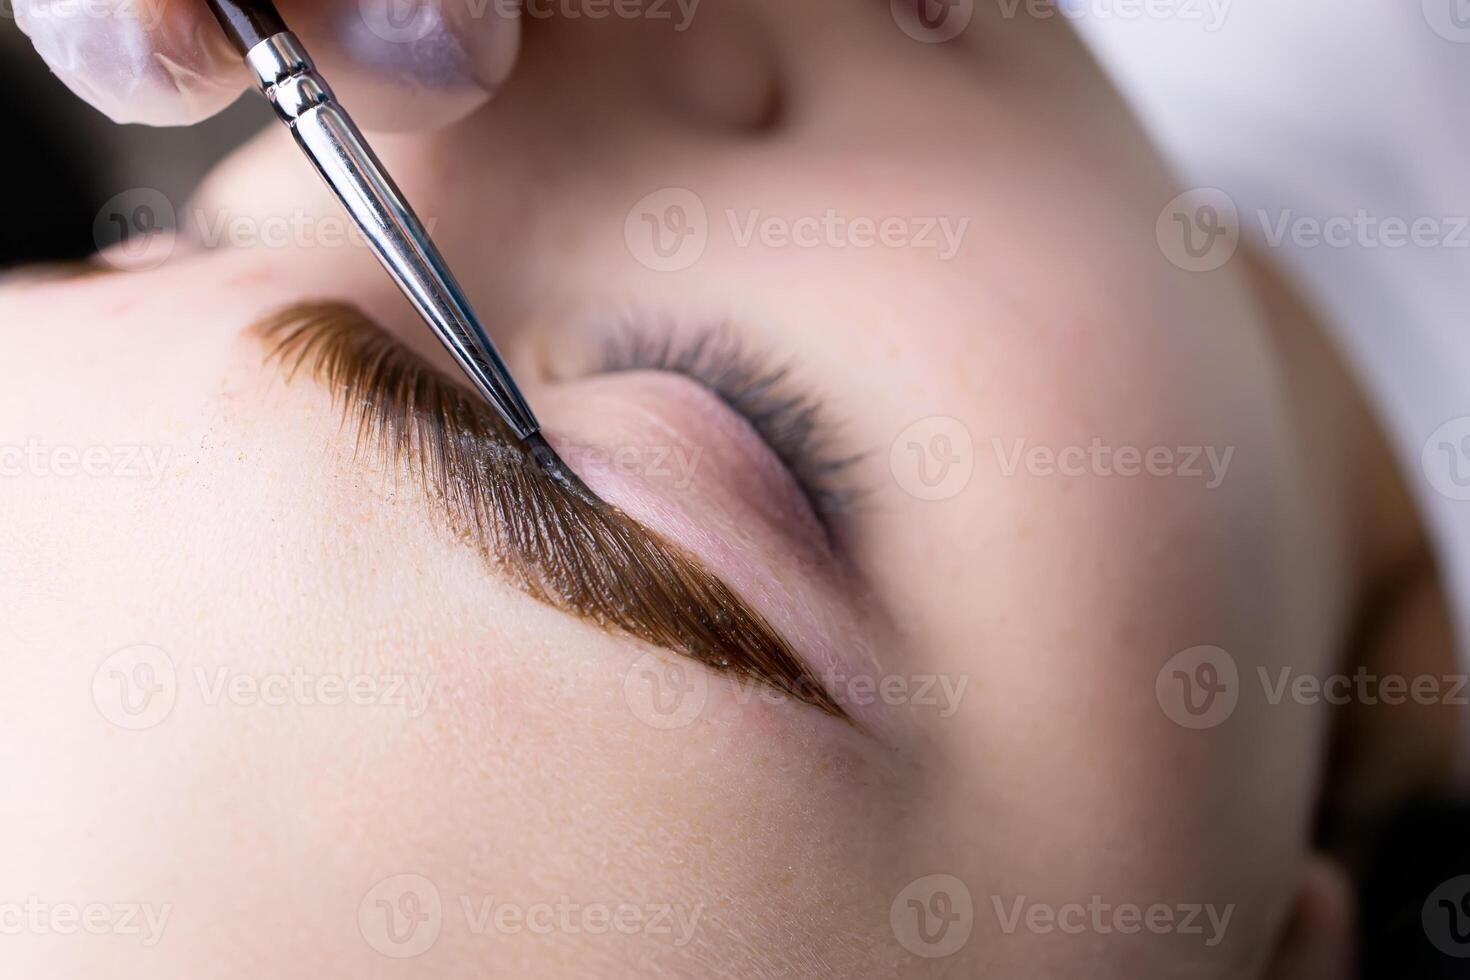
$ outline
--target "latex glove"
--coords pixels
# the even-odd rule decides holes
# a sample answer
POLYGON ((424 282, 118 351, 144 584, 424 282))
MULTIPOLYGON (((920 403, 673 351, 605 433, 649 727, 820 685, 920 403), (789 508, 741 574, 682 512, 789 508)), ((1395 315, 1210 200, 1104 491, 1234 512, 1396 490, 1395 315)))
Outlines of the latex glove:
MULTIPOLYGON (((442 126, 466 115, 485 102, 508 74, 518 51, 520 0, 278 0, 278 9, 355 119, 367 129, 402 130, 442 126)), ((116 122, 186 126, 214 114, 232 102, 251 81, 239 54, 232 50, 203 0, 13 0, 16 20, 50 68, 73 91, 116 122)))

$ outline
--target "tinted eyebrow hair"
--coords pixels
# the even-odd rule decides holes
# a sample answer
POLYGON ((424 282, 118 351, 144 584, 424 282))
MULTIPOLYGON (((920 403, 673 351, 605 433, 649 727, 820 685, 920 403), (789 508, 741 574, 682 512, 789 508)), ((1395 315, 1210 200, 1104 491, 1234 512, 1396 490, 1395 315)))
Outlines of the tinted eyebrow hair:
POLYGON ((763 618, 688 552, 639 524, 617 508, 548 477, 488 405, 454 383, 353 306, 336 302, 295 304, 265 318, 252 328, 267 346, 267 361, 281 364, 288 382, 304 372, 326 386, 340 409, 343 427, 352 430, 357 455, 373 454, 412 473, 431 506, 442 512, 450 527, 477 547, 489 565, 537 600, 612 632, 622 633, 694 659, 717 671, 757 679, 833 716, 851 720, 792 648, 763 618))

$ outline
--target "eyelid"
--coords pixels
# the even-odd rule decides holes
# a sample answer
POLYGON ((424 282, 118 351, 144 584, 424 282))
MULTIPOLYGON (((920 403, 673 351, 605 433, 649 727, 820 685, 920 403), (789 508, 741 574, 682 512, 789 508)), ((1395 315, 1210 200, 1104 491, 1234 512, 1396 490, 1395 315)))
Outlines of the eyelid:
POLYGON ((344 424, 355 424, 356 449, 377 454, 394 466, 409 465, 433 504, 442 508, 453 529, 475 540, 486 559, 532 597, 588 621, 688 656, 715 670, 755 678, 833 716, 852 721, 786 641, 756 612, 688 553, 633 521, 618 509, 566 491, 529 459, 493 412, 465 390, 454 385, 355 308, 337 302, 293 306, 262 321, 255 329, 268 345, 268 358, 284 365, 288 380, 305 371, 327 386, 341 406, 344 424))
POLYGON ((748 348, 738 335, 723 325, 704 327, 676 337, 672 330, 647 328, 625 323, 603 346, 602 373, 656 369, 682 375, 704 386, 753 429, 792 477, 820 525, 831 535, 830 517, 851 511, 859 494, 843 482, 844 471, 860 460, 861 456, 840 456, 831 451, 831 428, 819 397, 799 387, 786 367, 774 362, 768 354, 748 348))

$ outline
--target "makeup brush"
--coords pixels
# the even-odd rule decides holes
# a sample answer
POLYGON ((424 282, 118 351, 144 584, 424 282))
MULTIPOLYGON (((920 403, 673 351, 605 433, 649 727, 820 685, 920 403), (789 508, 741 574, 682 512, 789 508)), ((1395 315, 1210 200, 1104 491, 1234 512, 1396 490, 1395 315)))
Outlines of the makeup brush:
POLYGON ((556 481, 586 493, 586 489, 545 440, 535 417, 430 236, 294 34, 288 28, 270 0, 207 0, 208 6, 234 47, 241 53, 259 87, 304 152, 364 235, 377 258, 472 382, 540 466, 556 481))

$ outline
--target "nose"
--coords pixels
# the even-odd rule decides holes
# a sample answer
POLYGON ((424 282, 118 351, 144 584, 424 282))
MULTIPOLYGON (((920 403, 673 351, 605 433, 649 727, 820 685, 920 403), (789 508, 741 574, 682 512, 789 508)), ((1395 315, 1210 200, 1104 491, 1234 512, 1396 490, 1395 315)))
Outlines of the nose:
MULTIPOLYGON (((773 52, 764 45, 754 6, 726 7, 682 31, 659 20, 538 18, 531 7, 523 21, 521 60, 495 100, 460 122, 433 133, 373 134, 371 144, 440 249, 494 342, 514 360, 515 334, 568 291, 573 280, 596 281, 601 269, 629 259, 622 229, 630 208, 652 188, 675 185, 734 145, 761 137, 779 121, 780 77, 773 52)), ((442 352, 284 132, 272 128, 224 164, 203 186, 182 224, 197 243, 244 248, 294 284, 293 293, 355 300, 427 358, 447 368, 442 352), (238 241, 237 231, 273 229, 269 243, 259 233, 238 241)))

